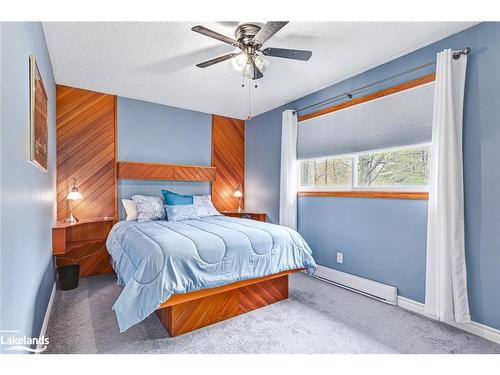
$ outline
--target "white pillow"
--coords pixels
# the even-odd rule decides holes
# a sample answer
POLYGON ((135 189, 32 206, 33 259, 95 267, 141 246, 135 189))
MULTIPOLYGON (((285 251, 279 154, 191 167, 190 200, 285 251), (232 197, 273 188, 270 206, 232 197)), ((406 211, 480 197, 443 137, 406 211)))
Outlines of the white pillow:
POLYGON ((165 205, 165 209, 167 214, 167 220, 175 222, 180 221, 196 219, 200 219, 196 209, 194 205, 165 205))
POLYGON ((165 210, 163 206, 163 202, 162 198, 154 196, 137 195, 133 195, 131 198, 137 206, 138 215, 136 219, 140 222, 144 222, 158 220, 164 220, 166 215, 165 214, 165 210))
POLYGON ((199 216, 202 217, 210 216, 221 215, 214 206, 211 199, 211 195, 194 195, 193 198, 193 204, 195 207, 199 216))
POLYGON ((126 220, 128 221, 132 221, 137 220, 138 214, 137 206, 135 202, 133 200, 129 199, 122 199, 121 201, 126 213, 126 220))

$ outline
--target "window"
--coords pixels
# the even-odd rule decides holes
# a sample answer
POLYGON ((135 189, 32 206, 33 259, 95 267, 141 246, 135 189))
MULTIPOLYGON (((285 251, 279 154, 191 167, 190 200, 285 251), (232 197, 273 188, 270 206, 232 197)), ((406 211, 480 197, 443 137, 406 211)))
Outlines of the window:
POLYGON ((315 190, 407 190, 428 191, 428 186, 430 159, 430 144, 426 144, 393 149, 388 149, 363 153, 304 160, 300 160, 300 182, 299 191, 315 190))
POLYGON ((339 157, 332 157, 300 161, 300 171, 301 187, 307 188, 328 187, 334 187, 340 189, 350 189, 352 184, 352 158, 349 156, 341 156, 339 157))

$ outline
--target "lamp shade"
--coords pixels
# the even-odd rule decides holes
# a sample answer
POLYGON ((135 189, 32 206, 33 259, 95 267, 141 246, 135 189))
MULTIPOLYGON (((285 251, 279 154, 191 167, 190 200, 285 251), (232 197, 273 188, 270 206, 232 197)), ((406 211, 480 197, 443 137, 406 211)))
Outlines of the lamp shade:
POLYGON ((239 186, 238 186, 233 194, 233 198, 234 197, 240 198, 244 196, 243 195, 241 191, 239 186))
POLYGON ((66 199, 69 200, 71 200, 76 201, 74 200, 79 200, 83 199, 83 197, 81 193, 77 191, 72 191, 67 195, 66 199))

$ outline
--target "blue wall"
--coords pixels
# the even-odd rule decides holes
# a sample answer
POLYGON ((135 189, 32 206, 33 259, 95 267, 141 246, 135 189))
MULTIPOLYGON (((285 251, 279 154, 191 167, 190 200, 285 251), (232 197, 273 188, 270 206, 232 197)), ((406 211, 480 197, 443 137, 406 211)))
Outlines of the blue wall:
POLYGON ((204 113, 120 97, 118 101, 118 160, 174 163, 178 164, 211 165, 211 115, 204 113))
POLYGON ((425 297, 425 257, 427 214, 427 201, 409 200, 340 198, 332 197, 300 197, 298 201, 298 225, 300 233, 304 236, 313 250, 315 259, 318 264, 329 266, 336 269, 398 287, 398 294, 419 301, 423 302, 425 297), (344 253, 344 264, 336 264, 336 251, 344 253))
POLYGON ((55 178, 56 174, 55 149, 55 82, 42 28, 40 23, 1 23, 1 161, 1 245, 0 262, 1 266, 0 328, 4 330, 18 330, 20 335, 38 337, 55 279, 54 267, 51 249, 51 227, 55 220, 55 178), (33 53, 36 57, 48 97, 48 123, 49 127, 48 142, 49 150, 48 173, 43 172, 29 162, 29 64, 28 59, 33 53))
MULTIPOLYGON (((435 59, 436 53, 446 48, 460 49, 469 45, 473 50, 468 61, 464 114, 464 158, 466 250, 470 307, 473 320, 500 329, 500 237, 497 232, 500 227, 500 201, 497 196, 500 189, 500 169, 497 164, 500 159, 500 107, 497 102, 500 89, 500 23, 483 23, 414 52, 254 118, 246 123, 246 204, 248 209, 264 209, 275 223, 278 219, 279 207, 280 138, 281 112, 285 109, 295 109, 373 82, 435 59)), ((402 295, 420 301, 424 299, 426 229, 424 225, 427 204, 403 200, 382 200, 303 197, 299 199, 298 212, 299 230, 311 245, 320 264, 340 269, 334 258, 334 252, 341 249, 345 255, 343 270, 362 276, 397 286, 402 295), (394 240, 386 241, 387 225, 392 225, 394 240)), ((431 72, 432 68, 387 83, 374 91, 431 72)))
MULTIPOLYGON (((211 165, 211 115, 204 113, 120 97, 118 101, 118 160, 157 162, 196 165, 211 165)), ((162 188, 166 188, 182 194, 210 194, 210 183, 203 182, 126 180, 119 182, 118 193, 120 197, 128 197, 136 193, 159 195, 162 188)), ((119 205, 121 212, 123 206, 119 205)))
POLYGON ((266 212, 269 220, 274 223, 278 223, 279 219, 279 200, 281 145, 281 131, 282 111, 288 107, 284 106, 260 115, 245 123, 245 208, 248 210, 255 210, 261 212, 266 212))

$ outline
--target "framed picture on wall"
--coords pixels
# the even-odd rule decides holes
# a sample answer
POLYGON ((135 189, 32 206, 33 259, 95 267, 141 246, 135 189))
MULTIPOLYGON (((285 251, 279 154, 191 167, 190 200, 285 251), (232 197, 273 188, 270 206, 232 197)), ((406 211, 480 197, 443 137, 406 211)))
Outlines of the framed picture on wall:
POLYGON ((48 97, 46 93, 42 78, 37 65, 35 56, 30 56, 29 60, 30 100, 30 161, 45 172, 48 170, 48 97))

